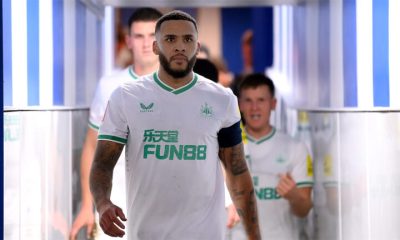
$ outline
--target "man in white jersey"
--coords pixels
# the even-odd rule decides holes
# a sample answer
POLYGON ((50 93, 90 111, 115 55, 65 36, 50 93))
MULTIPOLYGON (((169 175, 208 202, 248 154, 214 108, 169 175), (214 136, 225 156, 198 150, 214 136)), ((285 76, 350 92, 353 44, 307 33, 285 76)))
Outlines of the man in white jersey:
MULTIPOLYGON (((244 128, 244 146, 246 158, 251 173, 256 194, 261 233, 262 239, 287 240, 298 240, 300 232, 295 217, 306 217, 312 207, 311 193, 313 181, 312 176, 312 161, 307 149, 306 145, 275 129, 270 123, 271 111, 275 109, 277 101, 275 97, 275 88, 272 80, 262 74, 252 74, 245 77, 239 88, 239 106, 245 123, 244 128)), ((230 240, 246 239, 240 223, 230 231, 230 240)))
MULTIPOLYGON (((95 218, 93 208, 93 202, 89 187, 89 175, 94 155, 97 140, 98 130, 106 108, 108 100, 112 92, 121 84, 126 81, 135 81, 139 76, 149 74, 155 71, 158 67, 158 58, 153 52, 152 45, 155 38, 154 30, 157 19, 163 15, 158 10, 150 8, 139 8, 131 16, 128 22, 129 30, 129 35, 126 36, 126 42, 133 55, 134 65, 107 77, 103 77, 99 83, 90 110, 89 126, 86 137, 81 159, 81 177, 82 199, 82 205, 79 213, 73 224, 70 234, 70 239, 75 239, 79 230, 83 227, 87 227, 87 236, 93 235, 93 228, 95 225, 95 218)), ((115 170, 114 187, 112 193, 111 199, 117 203, 125 209, 126 204, 125 181, 125 171, 124 160, 120 160, 115 170)), ((109 239, 109 237, 100 233, 99 239, 109 239)))
POLYGON ((201 76, 192 72, 199 48, 197 26, 196 21, 189 15, 180 11, 173 11, 158 19, 156 26, 156 40, 153 44, 153 52, 159 56, 160 66, 157 72, 140 78, 135 82, 126 82, 115 90, 110 98, 99 133, 97 146, 90 176, 90 187, 100 219, 100 226, 105 233, 111 236, 120 237, 125 235, 125 225, 128 225, 128 239, 187 240, 223 239, 225 226, 224 207, 224 182, 221 169, 220 158, 225 168, 228 188, 244 224, 249 239, 260 239, 256 201, 250 175, 244 157, 240 126, 240 117, 236 98, 232 92, 201 76), (126 144, 127 219, 122 209, 110 200, 114 167, 126 144))

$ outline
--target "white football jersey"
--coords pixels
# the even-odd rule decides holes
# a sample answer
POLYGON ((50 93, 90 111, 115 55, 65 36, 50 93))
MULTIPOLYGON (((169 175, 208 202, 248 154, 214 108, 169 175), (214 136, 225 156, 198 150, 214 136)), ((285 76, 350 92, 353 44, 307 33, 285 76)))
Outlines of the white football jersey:
MULTIPOLYGON (((312 170, 312 161, 307 149, 306 145, 273 128, 268 135, 256 140, 245 132, 244 147, 246 158, 253 180, 253 184, 255 189, 260 227, 262 239, 287 240, 295 240, 299 239, 300 231, 296 217, 291 212, 289 202, 277 193, 276 188, 279 181, 279 174, 290 173, 298 187, 310 187, 313 185, 312 170)), ((232 231, 230 235, 232 240, 246 239, 244 233, 243 226, 239 224, 232 231)))
POLYGON ((223 239, 225 226, 224 192, 223 179, 218 152, 219 148, 217 136, 220 129, 229 127, 241 120, 236 97, 231 91, 195 73, 191 82, 180 88, 174 89, 160 81, 159 76, 155 73, 140 78, 134 82, 126 82, 114 91, 110 99, 100 131, 99 140, 114 141, 126 145, 126 172, 128 212, 128 239, 159 239, 187 240, 223 239))
POLYGON ((137 79, 138 75, 134 72, 131 66, 123 70, 117 72, 111 75, 101 78, 96 89, 95 95, 90 108, 89 125, 92 129, 98 130, 104 115, 105 109, 112 92, 121 84, 126 81, 131 81, 137 79))

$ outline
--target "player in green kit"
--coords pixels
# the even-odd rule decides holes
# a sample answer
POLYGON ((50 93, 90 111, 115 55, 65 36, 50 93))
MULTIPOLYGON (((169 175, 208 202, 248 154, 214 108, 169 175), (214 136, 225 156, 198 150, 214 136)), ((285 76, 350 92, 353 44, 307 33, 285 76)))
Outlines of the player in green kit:
POLYGON ((159 56, 160 66, 157 72, 140 78, 134 82, 127 82, 115 90, 110 98, 99 134, 95 157, 91 170, 90 184, 97 211, 100 216, 100 226, 105 233, 118 238, 125 234, 124 227, 128 225, 128 239, 172 239, 176 240, 199 239, 223 239, 225 226, 224 189, 220 160, 225 168, 227 186, 244 224, 248 239, 260 239, 258 224, 257 207, 251 178, 244 157, 237 100, 231 91, 193 72, 193 68, 199 48, 197 26, 196 21, 189 15, 180 11, 172 11, 159 19, 156 25, 156 40, 153 44, 153 52, 159 56), (121 209, 110 200, 110 194, 112 187, 113 169, 124 146, 126 146, 127 218, 121 209))

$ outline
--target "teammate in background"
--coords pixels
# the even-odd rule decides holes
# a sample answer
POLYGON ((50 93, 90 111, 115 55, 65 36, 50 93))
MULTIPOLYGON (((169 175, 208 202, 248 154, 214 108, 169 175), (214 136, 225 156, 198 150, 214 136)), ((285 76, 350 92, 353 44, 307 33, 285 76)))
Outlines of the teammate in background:
POLYGON ((241 73, 236 75, 232 77, 232 81, 231 82, 230 87, 236 96, 240 95, 239 94, 239 87, 241 83, 245 76, 254 72, 253 55, 253 31, 252 29, 248 29, 242 34, 241 45, 241 53, 243 68, 241 73))
MULTIPOLYGON (((241 113, 246 123, 244 127, 244 146, 246 158, 251 173, 256 194, 262 239, 287 240, 298 240, 300 232, 295 217, 305 218, 312 207, 311 192, 313 183, 312 174, 312 161, 305 144, 297 141, 285 134, 276 130, 274 126, 270 125, 270 112, 276 108, 275 89, 272 80, 262 74, 250 74, 244 78, 239 88, 239 104, 241 113)), ((230 232, 230 240, 246 239, 241 224, 237 224, 230 232)))
POLYGON ((250 74, 254 72, 253 55, 253 32, 251 29, 247 29, 243 34, 241 44, 242 42, 241 48, 242 52, 243 68, 242 74, 247 75, 245 74, 250 74))
POLYGON ((237 100, 233 93, 208 79, 193 73, 193 68, 199 48, 197 26, 196 21, 189 15, 180 11, 173 11, 158 19, 156 26, 156 40, 153 44, 153 52, 159 56, 160 66, 158 72, 143 77, 134 82, 126 82, 115 90, 110 98, 98 138, 95 156, 90 175, 90 187, 100 219, 100 226, 106 234, 116 237, 125 236, 125 223, 128 227, 128 239, 224 239, 224 189, 220 158, 226 170, 227 185, 242 219, 249 239, 260 239, 256 201, 250 175, 244 157, 237 100), (113 169, 126 143, 127 199, 128 203, 127 218, 122 210, 110 200, 113 176, 113 169))
MULTIPOLYGON (((113 75, 102 78, 99 83, 90 110, 89 126, 83 148, 81 159, 81 175, 82 203, 80 211, 72 226, 70 233, 70 239, 75 239, 80 229, 87 226, 87 235, 93 237, 93 231, 95 224, 95 218, 93 206, 93 202, 89 187, 89 174, 93 159, 97 141, 98 131, 100 125, 106 108, 107 102, 112 92, 122 83, 126 81, 134 82, 140 76, 151 73, 157 70, 158 66, 158 57, 153 53, 152 46, 155 36, 154 31, 157 19, 163 15, 158 10, 150 8, 139 8, 131 16, 129 20, 129 34, 126 38, 126 42, 133 55, 135 64, 113 75)), ((125 188, 125 173, 124 160, 120 160, 114 173, 114 187, 112 193, 111 199, 125 208, 125 201, 126 197, 125 188)))
POLYGON ((218 83, 225 87, 230 88, 233 80, 233 78, 234 76, 232 72, 230 72, 225 60, 221 57, 215 57, 210 60, 214 63, 218 70, 218 83))

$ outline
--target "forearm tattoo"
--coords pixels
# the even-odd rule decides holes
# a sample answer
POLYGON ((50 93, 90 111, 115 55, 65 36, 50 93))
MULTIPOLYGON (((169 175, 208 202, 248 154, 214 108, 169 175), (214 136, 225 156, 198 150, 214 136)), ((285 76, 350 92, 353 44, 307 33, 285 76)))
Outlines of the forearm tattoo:
POLYGON ((247 165, 244 156, 243 146, 242 143, 239 144, 229 148, 220 148, 219 153, 220 158, 222 161, 227 171, 231 171, 232 174, 236 176, 248 171, 247 165))
POLYGON ((242 144, 238 145, 237 145, 232 148, 232 158, 231 163, 232 161, 232 166, 231 170, 233 175, 239 175, 247 171, 248 171, 247 165, 244 157, 244 153, 242 144))
POLYGON ((109 198, 111 193, 112 184, 113 170, 123 149, 124 145, 109 141, 98 141, 95 156, 92 165, 90 176, 90 189, 93 195, 94 200, 96 205, 104 198, 109 198))
POLYGON ((253 239, 261 239, 259 230, 258 221, 256 198, 251 178, 244 155, 243 147, 242 143, 230 148, 221 148, 219 151, 220 158, 223 163, 226 170, 226 175, 227 177, 226 182, 237 211, 244 224, 247 234, 253 239))
POLYGON ((243 222, 247 233, 250 236, 252 236, 252 239, 261 239, 258 222, 258 217, 256 201, 254 194, 254 189, 251 189, 251 191, 247 193, 249 194, 244 194, 243 198, 241 201, 245 200, 245 204, 241 206, 237 207, 237 211, 240 218, 243 222))

